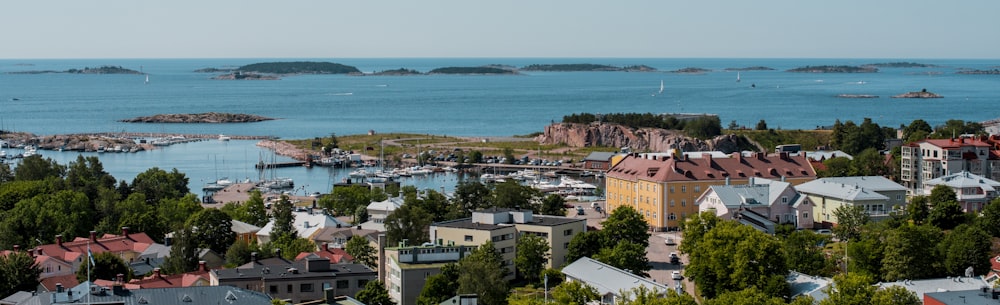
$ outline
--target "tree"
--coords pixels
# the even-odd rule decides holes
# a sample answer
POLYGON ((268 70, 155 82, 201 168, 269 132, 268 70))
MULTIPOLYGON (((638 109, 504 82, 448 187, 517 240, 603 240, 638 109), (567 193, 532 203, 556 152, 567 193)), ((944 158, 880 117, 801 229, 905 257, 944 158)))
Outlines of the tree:
POLYGON ((871 299, 877 288, 872 285, 872 279, 865 275, 852 273, 838 275, 833 278, 834 284, 823 290, 829 296, 818 304, 822 305, 865 305, 870 304, 871 299))
POLYGON ((964 276, 966 269, 971 267, 973 271, 979 274, 986 274, 990 269, 990 263, 992 240, 990 234, 978 226, 963 224, 957 227, 949 233, 939 245, 939 251, 944 259, 944 268, 947 274, 951 276, 964 276))
POLYGON ((683 252, 687 253, 691 253, 698 248, 698 244, 704 237, 704 235, 722 221, 721 219, 711 212, 702 212, 691 216, 684 221, 681 225, 681 229, 683 233, 683 239, 678 249, 683 252))
POLYGON ((507 164, 513 164, 514 162, 514 153, 513 149, 509 147, 506 147, 502 149, 502 153, 504 157, 504 163, 507 164))
POLYGON ((769 295, 754 287, 751 287, 747 289, 736 291, 727 292, 720 295, 717 298, 706 301, 704 305, 754 305, 758 304, 763 305, 784 305, 785 301, 780 297, 769 295))
POLYGON ((170 172, 154 167, 144 172, 138 174, 131 184, 133 192, 145 194, 148 203, 155 205, 164 199, 178 199, 183 197, 190 193, 188 186, 189 179, 182 173, 178 172, 176 168, 170 172))
MULTIPOLYGON (((157 208, 157 213, 162 224, 168 231, 181 229, 190 216, 203 209, 199 200, 194 194, 190 194, 180 198, 167 198, 160 200, 158 205, 153 205, 157 208)), ((137 194, 149 195, 140 192, 137 194)), ((147 202, 149 202, 148 196, 147 198, 147 202)))
POLYGON ((851 176, 888 176, 893 174, 886 163, 883 155, 875 148, 870 147, 860 152, 851 163, 851 176))
POLYGON ((648 247, 649 239, 648 226, 641 214, 633 208, 629 206, 623 206, 615 209, 603 223, 603 230, 599 232, 603 235, 603 245, 608 248, 617 243, 627 241, 637 244, 644 248, 648 247))
POLYGON ((584 305, 591 301, 600 300, 600 296, 597 290, 593 287, 579 281, 574 281, 570 282, 564 282, 554 287, 551 292, 553 300, 556 304, 567 305, 584 305))
POLYGON ((551 194, 543 198, 541 205, 539 209, 539 213, 543 215, 565 216, 566 214, 565 199, 561 196, 557 194, 551 194))
POLYGON ((3 184, 9 182, 14 181, 14 173, 13 171, 7 163, 0 163, 0 184, 3 184))
POLYGON ((251 246, 247 241, 241 240, 236 240, 227 250, 225 254, 226 264, 231 267, 239 266, 244 264, 250 261, 252 251, 251 246))
POLYGON ((294 215, 292 212, 292 205, 287 195, 283 195, 279 198, 278 202, 273 205, 272 215, 274 224, 270 233, 270 241, 285 240, 283 241, 291 240, 297 237, 298 233, 294 226, 294 215))
POLYGON ((824 177, 846 177, 851 175, 852 165, 852 160, 845 157, 836 157, 826 160, 822 162, 826 168, 826 169, 817 174, 824 177))
POLYGON ((687 120, 683 126, 683 130, 688 136, 700 139, 709 139, 722 134, 721 120, 716 116, 703 116, 698 118, 687 120))
POLYGON ((884 252, 885 246, 884 241, 887 237, 889 230, 871 228, 875 224, 869 224, 859 240, 855 241, 851 241, 845 244, 849 256, 848 267, 849 272, 863 274, 877 280, 883 280, 882 267, 882 261, 884 257, 884 252))
POLYGON ((646 255, 646 247, 627 240, 622 240, 612 246, 607 245, 593 258, 597 260, 620 269, 627 270, 636 275, 644 277, 648 277, 648 272, 651 268, 649 261, 646 255))
POLYGON ((509 292, 507 287, 507 282, 504 278, 508 270, 503 267, 503 262, 500 255, 494 247, 493 243, 489 241, 479 247, 467 256, 459 261, 459 274, 458 281, 459 285, 457 293, 462 294, 477 294, 481 303, 487 305, 496 305, 505 304, 509 292))
POLYGON ((578 234, 572 238, 567 248, 566 262, 571 263, 583 257, 593 257, 602 249, 602 237, 599 231, 586 231, 578 234))
POLYGON ((756 287, 769 296, 783 296, 788 294, 788 286, 785 280, 788 270, 781 242, 775 238, 748 226, 742 225, 734 221, 721 221, 706 233, 693 251, 689 252, 690 262, 685 270, 685 275, 695 281, 702 296, 713 298, 728 291, 736 291, 756 287))
POLYGON ((522 236, 517 240, 516 249, 516 256, 514 262, 519 274, 530 283, 538 283, 542 271, 549 258, 547 253, 550 249, 550 247, 545 239, 535 235, 526 234, 522 236))
POLYGON ((455 188, 453 200, 453 205, 460 206, 464 213, 459 216, 467 217, 471 215, 471 211, 492 206, 491 200, 492 196, 492 191, 485 185, 477 181, 472 181, 466 180, 458 183, 455 188))
POLYGON ((357 291, 359 292, 354 297, 363 304, 374 305, 393 305, 395 304, 390 297, 384 283, 378 280, 376 280, 367 282, 363 290, 357 291))
POLYGON ((320 204, 325 208, 327 208, 339 215, 354 215, 358 206, 366 206, 372 202, 371 197, 371 191, 367 186, 357 185, 353 185, 345 187, 335 187, 331 195, 324 198, 320 204))
POLYGON ((493 206, 500 208, 506 208, 510 209, 519 208, 537 210, 533 205, 534 200, 540 197, 540 192, 530 186, 522 185, 512 179, 504 182, 496 184, 493 191, 493 206))
POLYGON ((864 210, 862 206, 858 205, 842 205, 833 211, 833 213, 837 220, 837 225, 832 230, 835 235, 842 240, 857 240, 861 235, 862 227, 870 221, 868 214, 864 210))
POLYGON ((6 254, 0 254, 0 295, 11 295, 19 291, 34 291, 39 283, 38 279, 42 270, 35 262, 35 258, 25 252, 19 251, 13 251, 6 254))
POLYGON ((967 221, 967 215, 962 210, 962 208, 955 200, 935 203, 929 213, 927 219, 928 223, 944 230, 950 230, 967 221))
POLYGON ((99 279, 112 281, 116 279, 118 274, 122 274, 126 282, 131 280, 132 272, 128 264, 114 253, 110 252, 101 252, 93 255, 94 265, 87 269, 88 258, 83 258, 84 262, 80 267, 76 275, 77 281, 82 282, 89 280, 93 281, 99 279), (88 269, 90 274, 88 279, 88 269))
POLYGON ((823 251, 822 245, 829 241, 826 237, 808 230, 791 232, 784 240, 783 247, 787 262, 788 268, 805 274, 821 276, 826 276, 832 271, 833 267, 823 251))
POLYGON ((942 184, 936 186, 932 189, 931 193, 928 199, 930 204, 933 206, 935 206, 940 203, 952 201, 956 201, 957 197, 956 193, 947 185, 942 184))
POLYGON ((910 123, 910 124, 903 128, 903 132, 902 139, 906 142, 912 142, 922 140, 926 138, 929 134, 933 132, 932 127, 925 121, 921 119, 916 119, 910 123))
POLYGON ((375 249, 370 244, 366 238, 359 235, 355 235, 345 244, 345 251, 354 258, 355 262, 362 264, 370 268, 375 269, 376 265, 375 249))
POLYGON ((14 179, 19 181, 44 180, 47 178, 62 178, 65 174, 66 170, 64 166, 60 165, 55 161, 50 158, 42 158, 41 155, 33 155, 22 159, 18 165, 14 170, 14 179))
POLYGON ((101 189, 113 189, 116 181, 114 177, 104 171, 103 166, 100 161, 96 156, 92 156, 84 158, 82 155, 78 155, 76 161, 69 164, 65 180, 67 187, 85 194, 92 200, 96 200, 101 189))
POLYGON ((928 201, 927 197, 923 196, 916 196, 911 199, 910 203, 906 206, 908 218, 916 224, 923 224, 928 217, 929 213, 928 201))
POLYGON ((406 239, 409 245, 418 245, 429 241, 429 236, 427 230, 429 226, 433 221, 433 216, 428 213, 421 207, 404 204, 386 216, 384 224, 386 229, 387 244, 395 245, 406 239))
POLYGON ((448 263, 441 267, 441 273, 428 277, 426 282, 417 299, 417 305, 436 305, 455 295, 458 289, 459 268, 457 263, 448 263))
POLYGON ((977 224, 989 233, 992 237, 1000 237, 1000 198, 993 199, 993 200, 984 206, 982 212, 981 217, 977 218, 977 224))
POLYGON ((239 220, 255 226, 262 227, 266 225, 269 220, 262 196, 260 191, 255 189, 250 192, 249 198, 241 207, 242 214, 245 217, 237 220, 239 220))
POLYGON ((755 129, 756 130, 762 131, 764 130, 768 130, 767 124, 765 120, 763 119, 762 119, 756 124, 755 129))
POLYGON ((220 254, 225 253, 229 246, 232 245, 236 238, 236 234, 232 230, 232 220, 229 215, 217 209, 203 209, 190 217, 184 226, 190 228, 193 240, 198 241, 198 247, 211 249, 213 251, 220 254))
POLYGON ((198 265, 199 259, 197 255, 197 247, 198 241, 192 239, 193 233, 188 227, 175 232, 172 239, 170 254, 165 260, 161 268, 165 274, 178 274, 196 270, 198 265))
POLYGON ((627 291, 623 292, 623 300, 618 304, 625 305, 696 305, 697 303, 692 296, 685 294, 681 295, 673 290, 666 291, 666 298, 660 295, 662 292, 655 289, 649 289, 645 286, 639 286, 627 291))
POLYGON ((895 281, 905 279, 918 279, 931 278, 939 275, 939 264, 941 260, 937 248, 943 237, 941 230, 936 227, 925 225, 918 226, 909 225, 888 231, 884 241, 884 256, 882 260, 882 273, 885 281, 895 281))
POLYGON ((923 304, 922 300, 913 292, 910 291, 902 286, 892 285, 875 291, 872 296, 870 304, 873 305, 919 305, 923 304))

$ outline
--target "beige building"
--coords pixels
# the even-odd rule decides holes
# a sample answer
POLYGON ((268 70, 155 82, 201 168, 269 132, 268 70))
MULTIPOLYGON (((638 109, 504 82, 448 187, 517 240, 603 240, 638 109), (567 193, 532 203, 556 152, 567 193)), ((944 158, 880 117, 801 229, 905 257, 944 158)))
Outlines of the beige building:
POLYGON ((320 257, 310 257, 299 261, 289 261, 279 258, 272 258, 261 260, 255 260, 238 268, 226 269, 219 269, 209 272, 211 285, 216 286, 226 285, 264 293, 275 299, 289 300, 293 303, 298 303, 315 300, 323 300, 325 289, 331 289, 333 294, 337 296, 342 295, 353 296, 363 289, 368 282, 376 280, 376 272, 360 264, 332 264, 328 259, 320 257))
POLYGON ((552 216, 533 215, 531 211, 520 211, 501 209, 474 211, 471 218, 435 223, 430 226, 430 239, 440 245, 461 245, 478 246, 488 241, 492 241, 495 247, 500 253, 509 271, 508 278, 513 278, 515 274, 514 258, 516 257, 516 245, 517 237, 527 233, 543 237, 549 244, 550 248, 548 261, 546 267, 558 267, 564 264, 569 242, 575 235, 586 231, 586 219, 580 219, 552 216))
POLYGON ((829 177, 802 184, 795 187, 798 192, 808 197, 813 203, 814 226, 828 228, 839 222, 834 212, 841 206, 858 206, 873 220, 882 220, 888 218, 895 213, 900 213, 905 209, 907 188, 882 176, 856 176, 852 177, 829 177))
POLYGON ((477 246, 445 246, 435 245, 433 246, 409 246, 386 248, 384 252, 386 257, 384 268, 387 275, 384 281, 390 296, 396 304, 416 304, 416 300, 423 288, 427 278, 440 273, 443 266, 449 263, 454 263, 469 254, 477 246))

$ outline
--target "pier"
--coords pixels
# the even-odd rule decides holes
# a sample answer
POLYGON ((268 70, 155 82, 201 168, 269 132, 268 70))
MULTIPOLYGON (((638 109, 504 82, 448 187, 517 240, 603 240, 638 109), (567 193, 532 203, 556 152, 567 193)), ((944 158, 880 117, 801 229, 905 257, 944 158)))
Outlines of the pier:
POLYGON ((266 163, 262 162, 255 164, 255 168, 259 170, 266 169, 277 168, 296 167, 309 166, 309 163, 302 161, 293 161, 291 162, 286 162, 266 163))

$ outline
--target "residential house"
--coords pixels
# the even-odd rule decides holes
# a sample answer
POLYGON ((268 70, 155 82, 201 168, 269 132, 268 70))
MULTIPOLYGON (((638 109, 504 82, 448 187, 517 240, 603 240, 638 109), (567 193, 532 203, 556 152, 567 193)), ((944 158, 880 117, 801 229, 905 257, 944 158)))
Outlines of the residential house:
POLYGON ((61 283, 67 285, 76 283, 75 273, 87 260, 87 252, 97 253, 111 252, 128 263, 139 260, 140 255, 149 247, 157 245, 146 233, 130 233, 128 227, 122 227, 120 235, 106 234, 99 237, 96 231, 91 231, 89 238, 79 237, 71 241, 64 241, 61 235, 56 235, 56 243, 41 245, 28 250, 31 255, 42 261, 43 273, 39 279, 42 286, 51 291, 55 289, 55 283, 61 283))
POLYGON ((939 185, 943 185, 951 189, 955 192, 957 202, 962 206, 963 210, 968 213, 981 211, 991 200, 998 197, 998 190, 1000 190, 1000 182, 966 171, 956 173, 925 181, 922 194, 929 196, 934 188, 939 185))
POLYGON ((972 276, 959 276, 953 277, 917 280, 908 280, 889 282, 883 282, 875 285, 880 289, 895 286, 903 287, 909 291, 915 293, 917 297, 923 300, 925 304, 964 304, 954 302, 955 299, 961 300, 960 295, 965 295, 967 299, 965 304, 1000 304, 997 300, 985 297, 977 294, 983 293, 983 287, 991 287, 982 277, 972 276), (943 294, 933 295, 942 292, 952 292, 956 294, 943 294), (930 302, 927 295, 931 295, 930 302))
POLYGON ((619 154, 615 152, 592 152, 583 159, 584 164, 583 167, 584 170, 597 171, 607 171, 611 166, 611 161, 614 156, 619 154))
POLYGON ((884 177, 878 176, 855 176, 853 177, 829 177, 802 184, 795 187, 797 191, 809 197, 813 204, 813 215, 816 225, 827 228, 839 222, 833 211, 842 206, 859 206, 874 220, 880 220, 888 218, 891 214, 905 209, 906 188, 884 177))
POLYGON ((792 156, 787 153, 772 155, 757 153, 747 156, 735 153, 726 158, 719 158, 709 153, 705 153, 699 158, 694 158, 681 154, 633 154, 628 155, 606 173, 606 190, 607 208, 610 212, 621 206, 630 206, 640 213, 649 226, 655 230, 664 230, 670 228, 678 228, 684 218, 698 212, 698 207, 695 203, 698 197, 712 185, 747 184, 751 178, 762 178, 783 181, 795 185, 814 180, 816 175, 812 165, 802 156, 792 156))
POLYGON ((314 252, 303 252, 298 254, 295 260, 302 260, 311 257, 319 257, 328 259, 332 264, 342 264, 353 263, 354 259, 344 249, 336 247, 331 247, 327 242, 320 245, 319 250, 314 252))
POLYGON ((404 199, 401 197, 392 197, 383 201, 371 202, 367 207, 367 212, 369 216, 368 221, 361 224, 361 228, 369 230, 384 232, 385 230, 384 221, 388 215, 400 207, 404 203, 404 199))
POLYGON ((198 269, 194 271, 185 273, 166 275, 161 273, 159 268, 155 268, 149 276, 134 278, 127 283, 135 287, 130 289, 167 288, 203 286, 209 286, 211 282, 209 273, 210 269, 205 261, 200 261, 198 269))
POLYGON ((923 192, 925 182, 941 177, 966 171, 993 180, 1000 180, 1000 151, 997 147, 1000 142, 1000 135, 992 135, 988 137, 975 137, 965 136, 949 139, 930 139, 909 143, 901 147, 901 182, 907 189, 909 195, 917 195, 923 192))
POLYGON ((251 243, 256 240, 256 233, 262 229, 254 225, 237 220, 233 219, 235 220, 231 220, 231 229, 236 235, 236 240, 251 243))
POLYGON ((343 248, 350 239, 355 236, 364 236, 372 234, 380 231, 368 229, 363 229, 362 226, 349 227, 341 226, 325 227, 317 230, 308 238, 319 245, 326 243, 332 248, 343 248))
POLYGON ((648 291, 655 291, 661 295, 665 295, 670 288, 649 278, 642 277, 587 257, 583 257, 561 269, 567 282, 580 282, 596 289, 601 299, 597 300, 602 304, 616 304, 628 300, 623 293, 628 293, 643 285, 648 291))
POLYGON ((799 194, 790 183, 760 178, 756 179, 751 178, 747 184, 737 185, 712 185, 695 202, 701 212, 711 211, 721 218, 737 220, 742 224, 749 225, 766 233, 775 234, 775 224, 791 224, 798 228, 813 228, 813 222, 810 215, 814 207, 808 197, 799 194))
POLYGON ((576 235, 586 231, 586 220, 581 218, 535 215, 529 210, 493 209, 474 211, 471 218, 462 219, 433 223, 429 230, 430 237, 434 244, 443 245, 462 245, 477 246, 491 240, 495 247, 500 253, 505 265, 509 269, 508 277, 513 278, 515 270, 513 262, 516 255, 516 240, 519 236, 530 234, 543 237, 550 246, 550 257, 545 266, 551 268, 561 266, 565 261, 565 256, 568 251, 568 243, 576 235))
POLYGON ((184 304, 197 305, 220 304, 262 305, 271 305, 271 298, 264 294, 236 287, 224 286, 207 286, 172 288, 129 289, 121 282, 108 286, 94 285, 86 282, 69 289, 61 285, 55 291, 39 293, 17 304, 153 304, 184 304))
POLYGON ((370 281, 376 280, 377 273, 362 265, 356 264, 331 264, 328 259, 320 257, 312 257, 299 261, 289 261, 278 258, 263 260, 252 259, 251 263, 232 269, 217 269, 210 272, 211 286, 233 286, 265 293, 277 299, 288 300, 293 303, 324 299, 324 290, 333 289, 333 295, 355 295, 370 281))
MULTIPOLYGON (((349 227, 350 225, 343 222, 330 215, 323 213, 316 213, 311 210, 303 212, 299 211, 293 212, 293 227, 297 232, 297 236, 303 238, 308 238, 314 234, 317 230, 327 227, 349 227)), ((262 244, 270 242, 270 235, 275 223, 273 219, 256 233, 258 241, 258 243, 262 244)))
POLYGON ((387 269, 379 272, 387 275, 383 281, 390 296, 396 304, 416 304, 416 300, 423 288, 427 278, 440 273, 443 266, 449 263, 454 263, 466 256, 478 246, 457 246, 447 245, 409 246, 401 245, 397 247, 389 247, 385 249, 386 263, 382 268, 387 269))

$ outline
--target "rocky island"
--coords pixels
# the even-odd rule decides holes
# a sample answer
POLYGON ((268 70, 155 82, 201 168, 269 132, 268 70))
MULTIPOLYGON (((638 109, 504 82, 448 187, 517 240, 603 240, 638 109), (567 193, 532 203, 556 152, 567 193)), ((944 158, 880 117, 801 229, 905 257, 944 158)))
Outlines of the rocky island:
POLYGON ((356 67, 330 62, 317 62, 302 61, 298 62, 270 62, 250 64, 239 67, 234 70, 239 71, 243 71, 267 74, 277 74, 281 75, 294 74, 341 74, 362 73, 356 67))
POLYGON ((729 68, 723 69, 726 71, 767 71, 776 70, 773 68, 762 66, 750 66, 752 67, 733 68, 729 68))
POLYGON ((455 74, 478 75, 514 75, 519 74, 518 72, 504 69, 489 67, 445 67, 431 70, 426 74, 455 74))
POLYGON ((930 92, 925 89, 920 90, 922 91, 916 92, 910 92, 898 95, 892 96, 892 98, 943 98, 943 96, 930 92))
POLYGON ((227 73, 236 71, 232 68, 218 68, 209 67, 205 68, 199 69, 193 71, 193 72, 198 73, 227 73))
POLYGON ((878 72, 878 69, 872 66, 861 66, 831 65, 825 65, 821 66, 808 66, 791 69, 786 72, 812 73, 873 73, 878 72))
POLYGON ((876 63, 864 65, 866 66, 884 68, 924 68, 939 67, 935 65, 917 63, 911 62, 891 62, 887 63, 876 63))
POLYGON ((533 64, 521 68, 521 70, 528 71, 558 72, 584 72, 607 71, 623 71, 623 68, 608 65, 590 64, 533 64))
POLYGON ((670 72, 675 73, 697 74, 711 72, 711 70, 702 68, 692 67, 687 67, 685 68, 680 69, 676 70, 670 72))
POLYGON ((958 74, 981 75, 1000 75, 1000 69, 985 70, 971 69, 967 69, 965 70, 961 70, 955 73, 958 74))
POLYGON ((237 71, 228 74, 224 74, 213 77, 210 79, 217 80, 279 80, 280 78, 273 75, 261 74, 250 72, 243 72, 237 71))
POLYGON ((139 117, 130 119, 120 120, 120 122, 135 123, 244 123, 266 121, 275 119, 256 115, 244 114, 222 113, 210 112, 209 113, 187 114, 161 114, 150 116, 139 117))
POLYGON ((878 95, 858 94, 840 94, 835 97, 842 98, 862 98, 860 99, 869 98, 879 98, 879 96, 878 95))
POLYGON ((399 68, 401 69, 387 70, 381 71, 370 74, 365 75, 382 76, 397 76, 420 75, 424 74, 415 70, 409 69, 399 68))
POLYGON ((57 73, 80 74, 142 74, 141 72, 124 68, 120 66, 112 66, 109 65, 92 68, 90 67, 86 67, 82 69, 75 69, 75 68, 63 71, 46 70, 38 71, 30 71, 8 72, 8 74, 34 74, 57 73))

